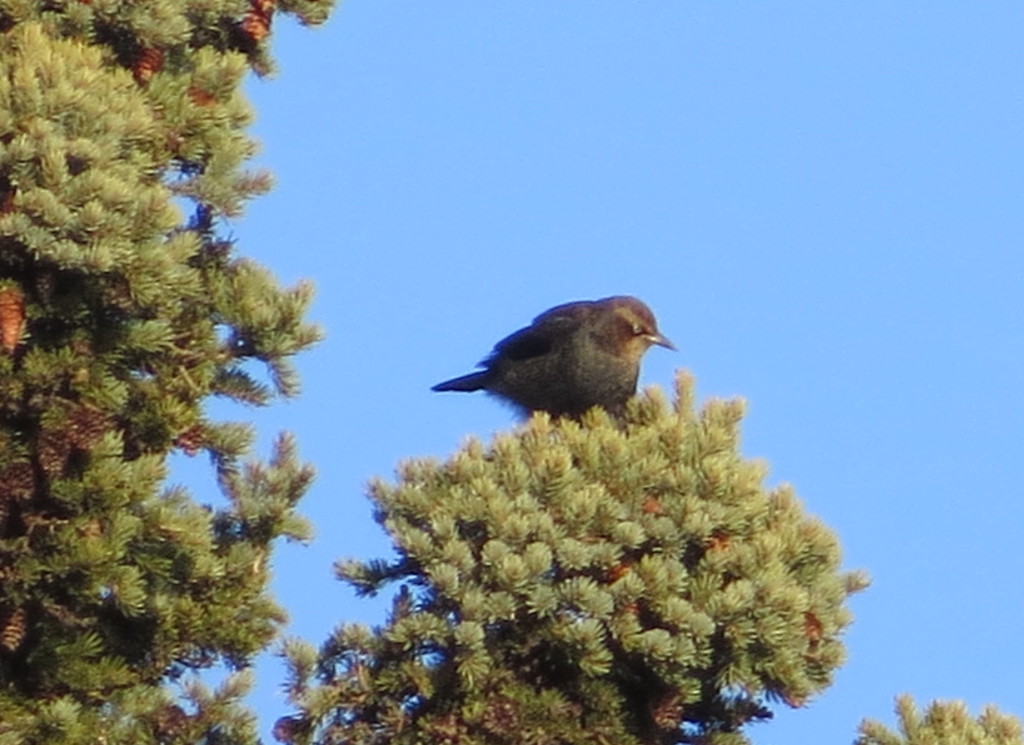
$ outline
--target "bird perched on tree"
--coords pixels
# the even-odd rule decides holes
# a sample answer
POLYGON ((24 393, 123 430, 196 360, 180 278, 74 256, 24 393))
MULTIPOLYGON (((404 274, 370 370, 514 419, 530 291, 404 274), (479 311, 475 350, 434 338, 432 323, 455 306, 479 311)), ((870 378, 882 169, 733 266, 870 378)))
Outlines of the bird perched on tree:
POLYGON ((528 412, 545 411, 554 416, 578 417, 591 407, 600 406, 614 414, 619 413, 629 398, 635 394, 641 357, 653 345, 676 349, 659 331, 653 313, 642 301, 630 296, 615 296, 594 301, 579 301, 556 306, 536 317, 530 326, 517 331, 497 343, 489 356, 480 363, 482 370, 437 384, 431 390, 468 392, 483 390, 506 400, 528 412))

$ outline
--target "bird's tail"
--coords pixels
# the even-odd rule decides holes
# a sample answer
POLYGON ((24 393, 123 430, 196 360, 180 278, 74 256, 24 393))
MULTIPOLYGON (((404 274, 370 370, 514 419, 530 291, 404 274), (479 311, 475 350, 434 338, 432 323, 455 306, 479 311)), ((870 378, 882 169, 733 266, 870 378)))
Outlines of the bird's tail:
POLYGON ((439 383, 433 386, 431 390, 438 392, 450 391, 471 392, 480 390, 485 387, 487 375, 484 371, 469 374, 439 383))

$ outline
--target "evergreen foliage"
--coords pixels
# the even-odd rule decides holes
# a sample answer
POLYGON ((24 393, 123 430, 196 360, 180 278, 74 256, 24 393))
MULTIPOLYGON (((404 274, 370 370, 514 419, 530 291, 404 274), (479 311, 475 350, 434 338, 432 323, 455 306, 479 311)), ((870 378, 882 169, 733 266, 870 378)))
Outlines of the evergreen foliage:
POLYGON ((1015 718, 1001 713, 994 707, 988 706, 977 719, 971 718, 965 704, 961 702, 933 702, 922 716, 910 697, 905 695, 897 699, 896 712, 899 719, 899 732, 894 732, 876 721, 866 721, 862 723, 856 745, 1024 745, 1021 722, 1015 718))
POLYGON ((208 420, 203 405, 213 394, 256 405, 298 391, 289 357, 316 342, 320 333, 302 319, 311 298, 310 287, 281 288, 265 270, 234 255, 233 246, 216 235, 220 218, 237 214, 246 200, 267 188, 268 177, 242 170, 255 147, 244 131, 252 117, 239 88, 247 69, 268 70, 267 35, 275 7, 313 23, 324 20, 332 2, 253 0, 177 0, 68 2, 0 0, 0 615, 0 745, 35 743, 245 743, 255 741, 254 716, 238 702, 252 682, 244 670, 212 692, 182 673, 224 663, 240 668, 274 638, 285 615, 267 593, 269 551, 276 537, 306 538, 309 529, 293 510, 312 477, 287 436, 279 439, 271 462, 239 465, 253 437, 247 426, 208 420), (175 450, 211 455, 223 496, 217 508, 200 504, 182 489, 165 487, 167 456, 175 450), (183 699, 165 684, 181 679, 183 699))
MULTIPOLYGON (((269 187, 269 176, 243 168, 255 145, 245 133, 252 115, 240 89, 244 74, 272 70, 268 46, 273 17, 284 12, 312 25, 325 21, 334 0, 0 0, 0 745, 247 745, 257 741, 254 715, 242 702, 253 681, 246 664, 275 638, 285 616, 267 592, 269 551, 277 538, 306 539, 310 530, 294 509, 313 477, 288 436, 279 437, 270 461, 242 463, 254 436, 247 425, 210 420, 204 407, 212 395, 258 406, 299 390, 290 357, 318 341, 319 331, 303 320, 312 295, 308 284, 285 289, 220 235, 223 221, 269 187), (221 490, 215 504, 166 483, 168 455, 209 455, 221 490), (214 690, 189 673, 221 665, 233 672, 214 690)), ((679 377, 674 407, 655 390, 632 402, 621 422, 594 410, 579 423, 539 417, 487 445, 472 440, 445 464, 421 459, 404 465, 397 484, 378 481, 371 487, 378 520, 394 540, 395 559, 339 563, 338 576, 368 595, 398 584, 390 618, 379 628, 343 623, 319 651, 296 639, 285 644, 290 696, 299 713, 279 720, 273 734, 284 742, 368 745, 435 743, 470 745, 740 745, 747 725, 770 717, 772 704, 800 706, 829 685, 844 656, 842 633, 851 621, 845 599, 867 583, 862 574, 842 572, 835 536, 802 509, 789 487, 765 488, 765 468, 738 454, 741 403, 714 401, 695 413, 690 379, 679 377)), ((922 716, 906 696, 898 701, 899 732, 865 721, 857 745, 1023 745, 1020 722, 990 708, 974 720, 961 703, 934 703, 922 716)))
POLYGON ((398 484, 375 482, 371 489, 379 521, 393 539, 398 556, 393 561, 343 562, 338 575, 364 593, 375 593, 391 582, 402 582, 389 621, 381 628, 342 624, 319 654, 295 641, 285 650, 292 669, 291 698, 303 714, 278 722, 278 738, 301 743, 532 743, 743 743, 743 725, 768 717, 773 700, 798 706, 827 686, 844 653, 840 638, 851 618, 843 601, 866 584, 863 575, 839 572, 839 549, 833 534, 804 512, 789 487, 764 489, 765 467, 738 454, 740 401, 714 401, 694 414, 690 379, 680 375, 674 408, 655 390, 631 402, 624 423, 594 409, 579 423, 536 415, 524 427, 485 446, 474 439, 445 464, 423 459, 403 466, 398 484))

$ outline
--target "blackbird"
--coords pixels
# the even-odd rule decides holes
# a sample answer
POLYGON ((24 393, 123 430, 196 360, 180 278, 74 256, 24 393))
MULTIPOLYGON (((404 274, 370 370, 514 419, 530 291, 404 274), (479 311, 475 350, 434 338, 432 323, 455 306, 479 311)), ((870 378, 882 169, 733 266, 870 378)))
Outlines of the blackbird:
POLYGON ((577 418, 593 406, 600 406, 617 415, 636 390, 640 360, 650 346, 655 345, 676 349, 659 331, 653 313, 641 300, 628 296, 615 296, 593 301, 570 302, 551 308, 535 318, 530 326, 519 330, 498 342, 489 356, 480 363, 482 370, 439 383, 431 390, 469 392, 482 390, 506 400, 526 412, 545 411, 553 416, 577 418))

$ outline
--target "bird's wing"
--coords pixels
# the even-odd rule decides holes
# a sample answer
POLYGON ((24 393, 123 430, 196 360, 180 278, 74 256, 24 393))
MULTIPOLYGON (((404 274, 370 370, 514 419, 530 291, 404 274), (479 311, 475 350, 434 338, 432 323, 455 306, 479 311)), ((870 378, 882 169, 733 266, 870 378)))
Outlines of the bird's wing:
POLYGON ((489 366, 493 362, 500 358, 511 360, 521 360, 542 355, 550 351, 553 341, 551 335, 539 333, 535 327, 531 326, 519 330, 498 342, 489 356, 482 364, 489 366))
POLYGON ((539 356, 548 353, 552 348, 556 340, 567 337, 583 320, 586 314, 585 307, 592 304, 588 300, 560 305, 550 309, 535 318, 531 326, 519 330, 498 342, 489 358, 485 362, 493 361, 497 357, 518 360, 539 356))

